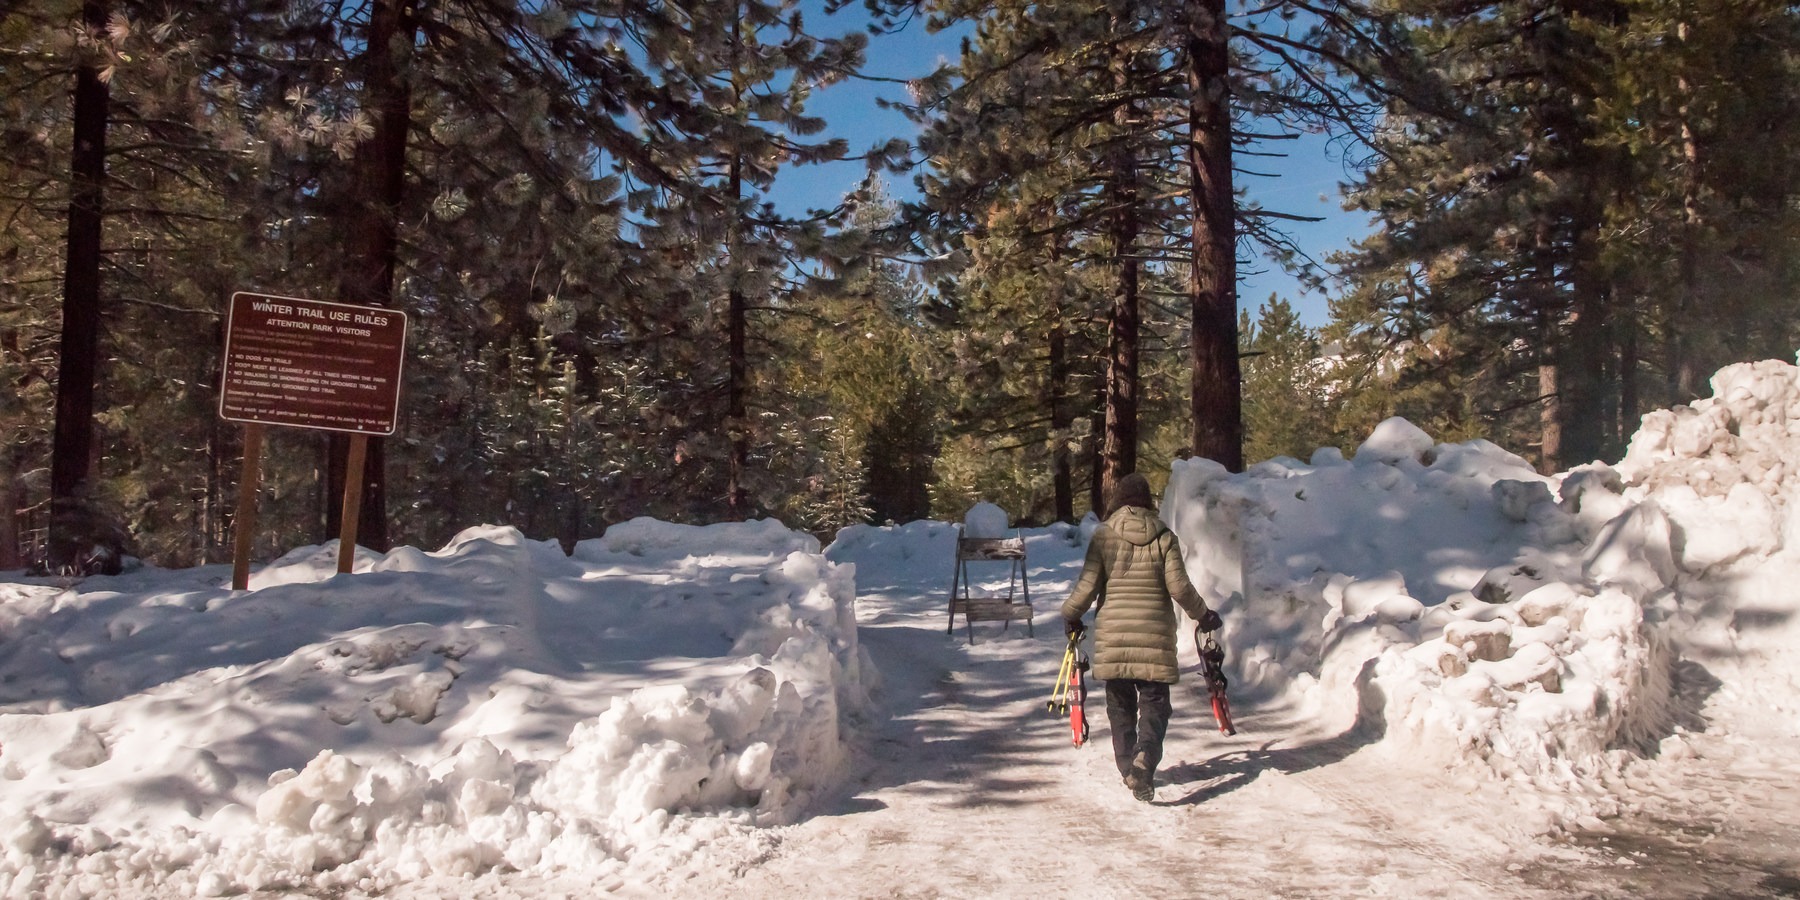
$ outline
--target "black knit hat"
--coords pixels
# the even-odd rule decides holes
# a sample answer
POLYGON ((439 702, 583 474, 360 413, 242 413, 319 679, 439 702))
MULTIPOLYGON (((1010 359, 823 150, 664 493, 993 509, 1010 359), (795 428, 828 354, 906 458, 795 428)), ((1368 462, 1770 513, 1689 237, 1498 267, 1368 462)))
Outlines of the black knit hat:
POLYGON ((1114 485, 1109 498, 1109 514, 1127 506, 1134 506, 1146 509, 1153 509, 1153 502, 1150 487, 1145 477, 1140 474, 1133 473, 1123 477, 1114 485))

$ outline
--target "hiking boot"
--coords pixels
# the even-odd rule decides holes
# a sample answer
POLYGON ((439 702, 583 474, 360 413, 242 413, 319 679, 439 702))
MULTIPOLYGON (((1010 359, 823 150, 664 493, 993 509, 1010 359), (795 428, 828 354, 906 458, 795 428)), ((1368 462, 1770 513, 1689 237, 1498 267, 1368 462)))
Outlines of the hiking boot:
POLYGON ((1141 802, 1148 802, 1152 800, 1154 793, 1153 780, 1154 776, 1150 764, 1149 754, 1140 751, 1133 759, 1131 766, 1124 779, 1125 784, 1131 791, 1134 798, 1141 802))
POLYGON ((1150 802, 1154 796, 1153 777, 1148 770, 1134 765, 1131 770, 1123 779, 1125 785, 1131 792, 1134 798, 1141 802, 1150 802))

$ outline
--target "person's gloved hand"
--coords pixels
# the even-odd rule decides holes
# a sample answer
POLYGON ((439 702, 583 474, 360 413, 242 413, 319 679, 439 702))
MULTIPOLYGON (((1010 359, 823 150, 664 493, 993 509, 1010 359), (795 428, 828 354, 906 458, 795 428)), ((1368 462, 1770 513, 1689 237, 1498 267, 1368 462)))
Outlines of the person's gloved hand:
POLYGON ((1209 608, 1197 619, 1197 624, 1201 631, 1208 632, 1216 631, 1222 627, 1222 620, 1216 611, 1209 608))
POLYGON ((1078 640, 1085 636, 1086 627, 1082 620, 1078 619, 1066 619, 1064 624, 1065 626, 1065 635, 1071 639, 1078 640))

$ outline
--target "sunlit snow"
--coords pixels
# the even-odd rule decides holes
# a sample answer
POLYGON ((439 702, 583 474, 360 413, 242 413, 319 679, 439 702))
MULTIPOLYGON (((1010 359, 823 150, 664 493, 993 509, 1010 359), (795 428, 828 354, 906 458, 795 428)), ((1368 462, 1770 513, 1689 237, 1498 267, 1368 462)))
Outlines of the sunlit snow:
MULTIPOLYGON (((734 872, 758 865, 757 835, 806 819, 857 765, 884 713, 884 683, 918 681, 917 659, 871 651, 858 630, 926 623, 949 654, 992 661, 1059 649, 1057 610, 1095 523, 1027 530, 1037 638, 982 622, 977 646, 942 632, 956 527, 935 522, 847 529, 830 548, 772 521, 698 527, 635 519, 577 546, 572 555, 503 527, 471 527, 438 551, 362 552, 351 575, 336 575, 333 547, 302 547, 256 571, 248 591, 232 592, 226 568, 150 569, 73 581, 0 575, 0 896, 194 896, 264 891, 377 892, 420 881, 506 873, 573 878, 598 890, 629 889, 709 854, 733 853, 734 872)), ((1714 733, 1800 737, 1800 473, 1800 368, 1772 360, 1721 370, 1708 400, 1647 416, 1623 461, 1545 477, 1491 442, 1440 444, 1401 419, 1384 422, 1355 453, 1271 460, 1237 476, 1200 459, 1176 463, 1160 511, 1181 538, 1194 584, 1223 612, 1234 703, 1246 710, 1290 704, 1327 731, 1362 732, 1396 780, 1424 770, 1510 786, 1520 828, 1537 834, 1589 826, 1620 811, 1616 786, 1638 760, 1689 756, 1697 722, 1676 677, 1682 659, 1703 659, 1721 694, 1755 717, 1718 716, 1714 733)), ((983 503, 963 523, 969 534, 1009 534, 1007 511, 983 503)))

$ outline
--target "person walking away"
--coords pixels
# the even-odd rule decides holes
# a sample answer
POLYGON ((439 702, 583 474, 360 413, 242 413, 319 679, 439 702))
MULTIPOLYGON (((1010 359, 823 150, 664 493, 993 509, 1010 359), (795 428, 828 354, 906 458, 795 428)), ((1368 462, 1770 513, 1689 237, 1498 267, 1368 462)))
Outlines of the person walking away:
POLYGON ((1120 479, 1109 498, 1109 515, 1092 536, 1081 575, 1062 608, 1066 634, 1078 638, 1087 630, 1082 620, 1090 606, 1096 606, 1093 674, 1105 683, 1106 703, 1115 760, 1124 782, 1137 800, 1148 802, 1155 796, 1153 782, 1171 714, 1170 687, 1178 681, 1176 604, 1207 631, 1217 630, 1221 620, 1194 588, 1185 570, 1178 539, 1151 509, 1151 494, 1147 479, 1135 472, 1120 479))

